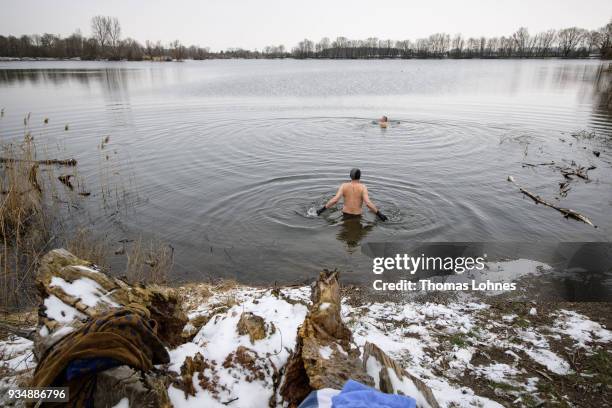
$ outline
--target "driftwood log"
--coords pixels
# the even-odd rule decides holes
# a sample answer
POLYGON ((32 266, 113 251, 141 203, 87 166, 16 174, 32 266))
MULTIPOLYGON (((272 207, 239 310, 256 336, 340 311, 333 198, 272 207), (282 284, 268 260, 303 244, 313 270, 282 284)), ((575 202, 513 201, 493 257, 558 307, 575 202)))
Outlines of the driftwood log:
POLYGON ((320 273, 319 278, 312 287, 311 298, 312 303, 303 323, 298 329, 297 334, 296 345, 286 364, 282 383, 279 392, 284 401, 289 408, 297 408, 311 391, 326 388, 341 389, 349 378, 370 386, 374 385, 373 379, 367 374, 359 357, 359 349, 354 345, 352 333, 342 320, 341 313, 341 297, 337 271, 325 271, 320 273), (321 350, 327 350, 327 356, 321 350))
POLYGON ((35 160, 28 160, 16 159, 12 158, 0 157, 0 163, 28 162, 29 163, 48 165, 77 166, 77 159, 57 159, 35 160))
POLYGON ((8 323, 0 321, 0 332, 4 331, 5 332, 29 339, 29 340, 33 340, 37 329, 32 328, 22 327, 8 323))
POLYGON ((407 395, 415 399, 417 408, 441 408, 435 397, 430 387, 425 384, 421 379, 411 374, 390 357, 381 349, 372 343, 366 342, 364 346, 363 359, 363 367, 367 372, 369 367, 380 369, 378 373, 372 372, 377 370, 370 369, 369 374, 374 377, 375 382, 383 393, 407 395))
POLYGON ((522 193, 530 198, 537 204, 543 204, 543 205, 554 209, 560 212, 567 218, 571 218, 580 221, 597 228, 587 217, 571 209, 563 208, 549 202, 545 200, 539 196, 523 188, 517 184, 512 176, 508 176, 508 181, 513 183, 514 185, 518 187, 521 192, 522 193))

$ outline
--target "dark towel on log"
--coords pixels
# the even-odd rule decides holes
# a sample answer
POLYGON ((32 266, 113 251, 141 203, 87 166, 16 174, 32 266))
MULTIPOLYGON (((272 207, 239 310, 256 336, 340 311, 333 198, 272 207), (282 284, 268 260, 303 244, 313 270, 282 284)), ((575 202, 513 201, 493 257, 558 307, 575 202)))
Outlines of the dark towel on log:
POLYGON ((31 387, 68 386, 70 401, 66 406, 83 407, 89 405, 95 386, 96 371, 89 368, 80 376, 70 375, 71 380, 67 380, 66 371, 71 362, 79 360, 113 360, 139 370, 148 371, 156 364, 169 363, 169 356, 162 342, 157 336, 157 323, 149 318, 148 311, 138 308, 123 308, 114 310, 90 321, 78 330, 67 335, 47 351, 42 357, 36 369, 32 382, 31 387))

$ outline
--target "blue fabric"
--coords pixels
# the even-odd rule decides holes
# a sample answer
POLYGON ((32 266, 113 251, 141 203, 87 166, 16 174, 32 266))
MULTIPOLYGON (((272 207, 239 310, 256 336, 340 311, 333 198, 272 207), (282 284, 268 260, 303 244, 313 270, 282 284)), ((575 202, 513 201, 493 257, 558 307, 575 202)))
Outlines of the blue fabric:
POLYGON ((341 391, 334 389, 327 388, 313 391, 302 401, 298 408, 332 408, 331 401, 333 396, 337 395, 341 391))
POLYGON ((306 397, 298 407, 299 408, 320 408, 318 402, 317 391, 313 391, 306 397))
POLYGON ((386 394, 352 380, 348 380, 339 394, 332 398, 332 408, 416 408, 416 400, 412 397, 390 394, 386 394))
POLYGON ((114 359, 106 357, 101 357, 97 358, 75 359, 69 363, 66 369, 66 380, 69 381, 80 376, 92 374, 122 365, 122 363, 114 359))

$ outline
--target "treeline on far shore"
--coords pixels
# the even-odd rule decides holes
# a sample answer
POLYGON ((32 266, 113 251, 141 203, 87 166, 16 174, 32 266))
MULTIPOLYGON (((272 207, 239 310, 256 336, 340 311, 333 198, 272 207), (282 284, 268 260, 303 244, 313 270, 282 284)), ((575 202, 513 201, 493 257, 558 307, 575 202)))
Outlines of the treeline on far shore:
POLYGON ((148 41, 142 44, 132 38, 122 38, 120 22, 115 17, 95 16, 91 21, 91 34, 88 38, 78 31, 67 37, 52 34, 12 36, 0 36, 0 59, 25 59, 144 60, 165 61, 191 59, 199 60, 206 59, 242 58, 250 59, 265 58, 363 59, 408 58, 593 58, 612 59, 612 21, 603 27, 593 30, 571 27, 557 30, 553 29, 533 35, 524 26, 508 36, 492 37, 466 38, 460 34, 452 36, 444 33, 438 33, 416 40, 382 40, 374 37, 363 40, 353 40, 342 36, 332 40, 326 37, 317 42, 305 39, 289 50, 284 45, 268 46, 259 51, 236 48, 213 52, 208 47, 186 46, 177 41, 166 44, 148 41))

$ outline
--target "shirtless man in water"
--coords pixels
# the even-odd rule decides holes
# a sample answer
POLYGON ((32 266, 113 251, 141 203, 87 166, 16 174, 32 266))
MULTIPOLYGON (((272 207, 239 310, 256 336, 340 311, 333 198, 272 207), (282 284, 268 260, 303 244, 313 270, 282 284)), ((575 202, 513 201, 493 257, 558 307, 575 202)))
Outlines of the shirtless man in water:
POLYGON ((368 195, 368 191, 366 186, 360 182, 361 171, 355 168, 350 171, 351 181, 342 184, 339 188, 336 194, 332 199, 328 201, 326 205, 317 210, 317 215, 321 215, 326 209, 334 206, 342 197, 344 200, 342 211, 344 216, 347 217, 360 216, 362 213, 362 207, 364 203, 381 221, 387 221, 388 218, 371 202, 368 195))

